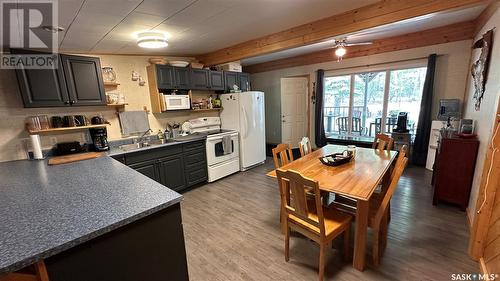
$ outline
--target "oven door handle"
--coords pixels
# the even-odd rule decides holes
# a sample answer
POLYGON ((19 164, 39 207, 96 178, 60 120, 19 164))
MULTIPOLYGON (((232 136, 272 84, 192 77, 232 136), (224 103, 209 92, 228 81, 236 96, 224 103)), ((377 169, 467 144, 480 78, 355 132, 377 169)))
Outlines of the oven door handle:
POLYGON ((246 138, 248 135, 248 120, 246 111, 243 106, 242 108, 241 106, 241 108, 243 115, 244 123, 243 121, 244 125, 244 129, 243 132, 244 130, 243 138, 246 138))

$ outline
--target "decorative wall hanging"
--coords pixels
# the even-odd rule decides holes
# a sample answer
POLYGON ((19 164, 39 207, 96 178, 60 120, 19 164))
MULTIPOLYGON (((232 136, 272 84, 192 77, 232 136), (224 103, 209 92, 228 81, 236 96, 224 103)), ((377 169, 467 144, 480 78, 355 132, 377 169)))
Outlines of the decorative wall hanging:
POLYGON ((471 68, 471 72, 473 79, 474 89, 474 93, 473 97, 475 105, 475 110, 479 112, 481 103, 484 93, 486 84, 489 65, 491 55, 493 35, 493 29, 485 33, 482 38, 475 42, 472 49, 481 48, 481 53, 479 59, 474 63, 471 68))

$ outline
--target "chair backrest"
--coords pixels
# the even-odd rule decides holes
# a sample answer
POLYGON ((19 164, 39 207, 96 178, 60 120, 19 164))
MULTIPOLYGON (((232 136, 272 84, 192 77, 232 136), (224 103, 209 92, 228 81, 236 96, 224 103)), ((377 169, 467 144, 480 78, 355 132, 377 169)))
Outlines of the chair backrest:
POLYGON ((352 132, 361 133, 362 133, 362 129, 363 129, 361 125, 361 118, 356 117, 352 117, 352 132))
POLYGON ((394 140, 394 139, 384 134, 377 134, 374 141, 372 145, 372 148, 380 150, 390 150, 393 148, 394 140))
POLYGON ((299 143, 299 148, 301 156, 302 157, 312 152, 311 142, 310 141, 308 137, 303 137, 301 141, 299 143))
POLYGON ((390 177, 389 186, 376 213, 374 221, 375 225, 379 225, 386 211, 390 201, 398 184, 400 178, 407 164, 408 159, 405 155, 406 149, 406 145, 404 145, 400 152, 400 154, 396 160, 396 164, 392 173, 390 177))
POLYGON ((396 118, 394 117, 388 117, 386 121, 387 130, 385 131, 390 132, 394 131, 393 130, 397 125, 397 116, 396 118))
POLYGON ((274 148, 273 147, 272 152, 274 163, 275 169, 279 168, 293 161, 293 154, 289 144, 279 144, 274 148), (280 162, 281 159, 281 164, 280 162))
POLYGON ((279 184, 282 208, 286 212, 287 218, 292 215, 319 229, 319 233, 312 228, 311 231, 324 236, 325 234, 324 218, 322 209, 319 185, 317 181, 304 177, 298 171, 278 169, 276 171, 279 184), (314 193, 314 210, 310 210, 307 201, 306 191, 314 193), (318 219, 314 219, 309 216, 310 213, 315 213, 318 219), (288 194, 290 195, 290 199, 288 199, 288 194))
POLYGON ((338 117, 336 121, 337 121, 337 125, 339 133, 340 132, 347 132, 348 130, 348 117, 338 117))

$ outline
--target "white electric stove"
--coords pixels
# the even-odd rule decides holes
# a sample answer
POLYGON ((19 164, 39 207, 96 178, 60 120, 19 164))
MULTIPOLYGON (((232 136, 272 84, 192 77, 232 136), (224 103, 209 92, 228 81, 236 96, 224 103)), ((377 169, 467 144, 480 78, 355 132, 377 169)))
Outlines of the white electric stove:
POLYGON ((239 146, 239 142, 238 131, 221 129, 221 122, 219 117, 202 117, 187 121, 190 123, 190 133, 207 133, 206 146, 206 152, 208 171, 208 181, 211 182, 234 173, 240 171, 239 146))

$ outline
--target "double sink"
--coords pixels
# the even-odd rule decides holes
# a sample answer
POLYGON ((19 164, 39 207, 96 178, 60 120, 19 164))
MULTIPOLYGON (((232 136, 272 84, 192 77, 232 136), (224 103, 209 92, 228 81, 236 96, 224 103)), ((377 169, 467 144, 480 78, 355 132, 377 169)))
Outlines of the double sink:
POLYGON ((193 134, 184 136, 180 136, 172 139, 159 139, 147 141, 141 141, 136 143, 121 145, 119 147, 120 150, 125 151, 131 151, 143 148, 154 147, 171 143, 183 142, 198 139, 203 136, 203 134, 195 133, 193 134))

